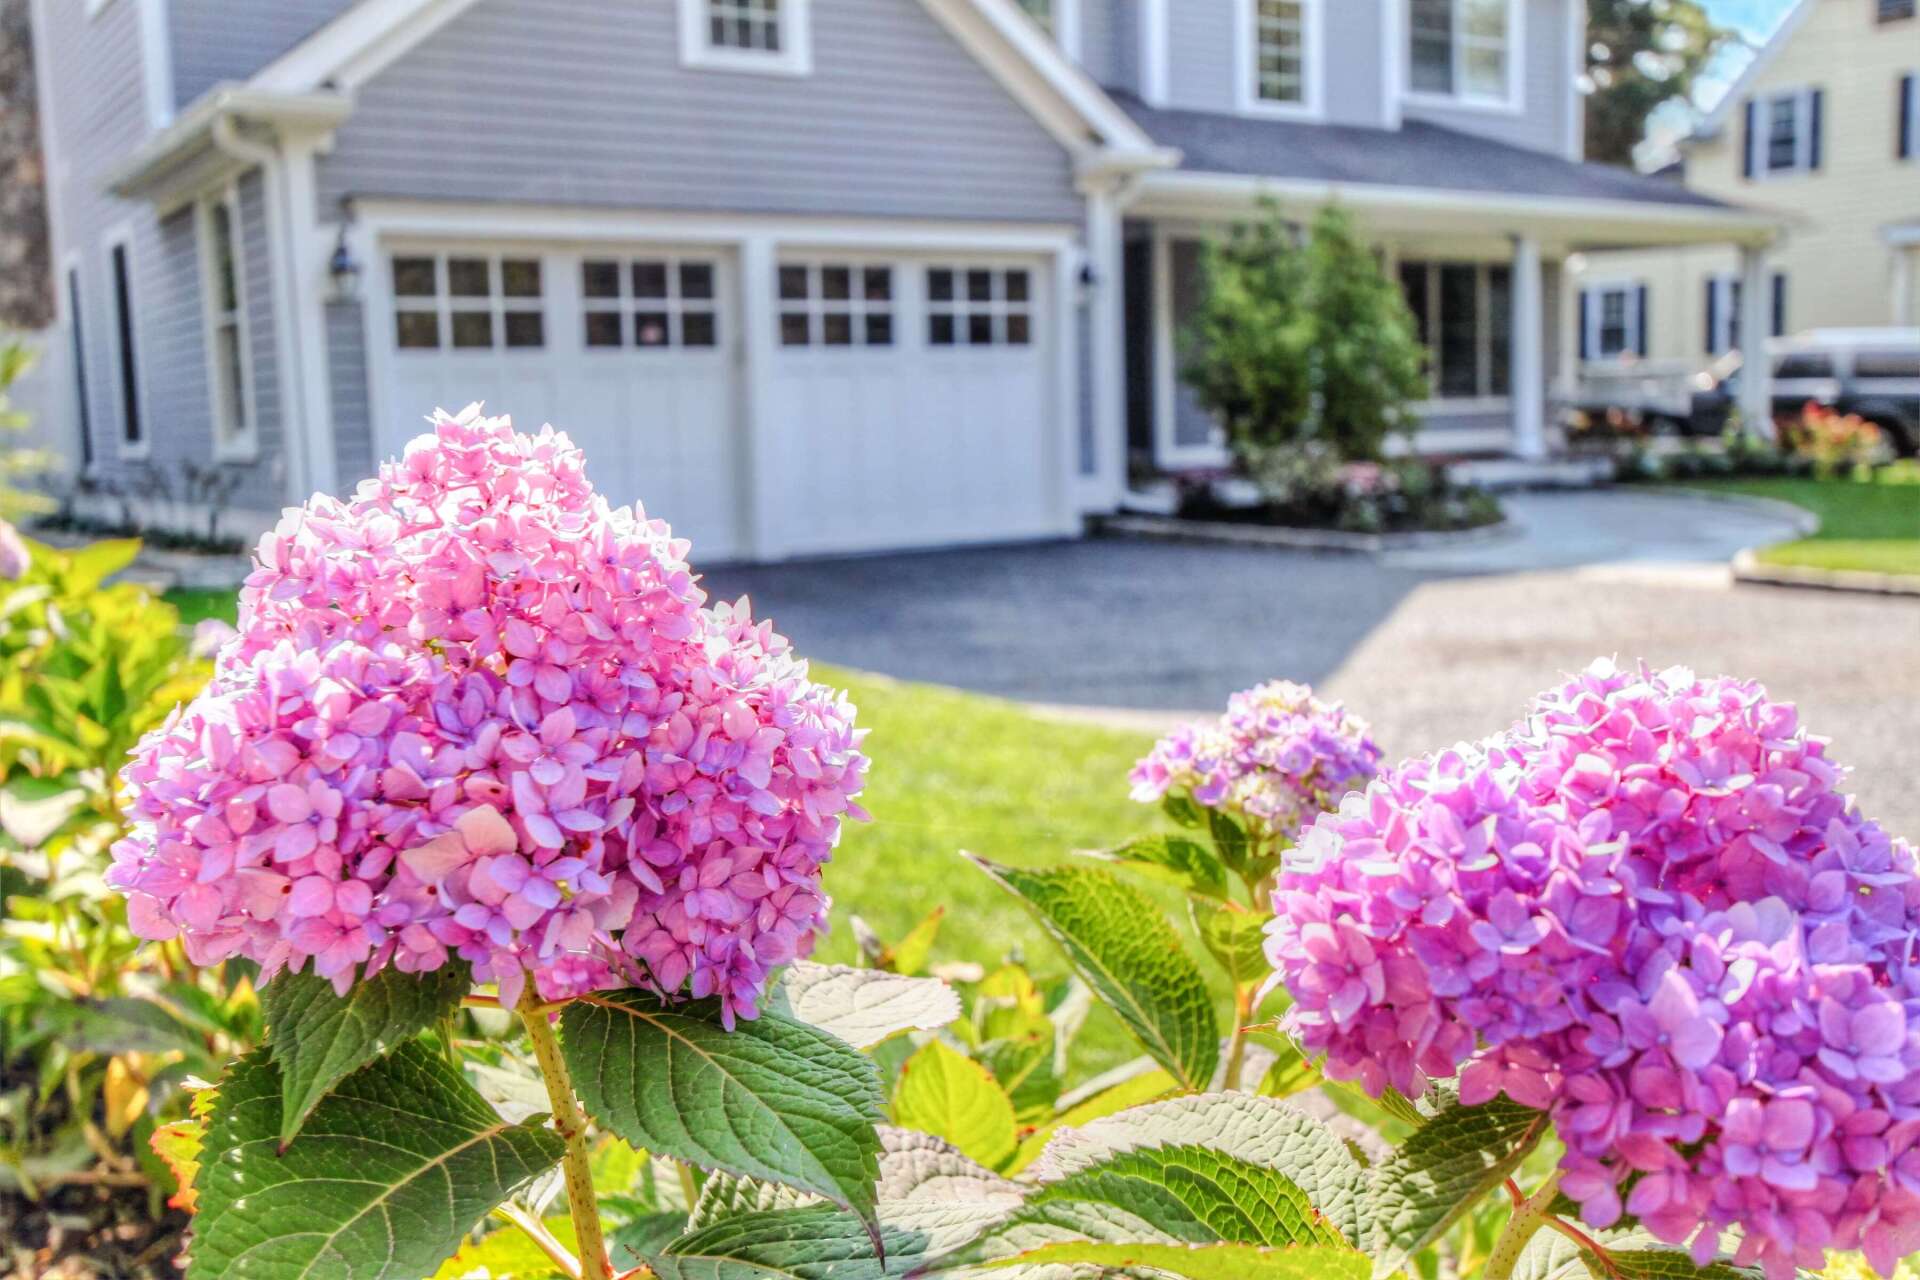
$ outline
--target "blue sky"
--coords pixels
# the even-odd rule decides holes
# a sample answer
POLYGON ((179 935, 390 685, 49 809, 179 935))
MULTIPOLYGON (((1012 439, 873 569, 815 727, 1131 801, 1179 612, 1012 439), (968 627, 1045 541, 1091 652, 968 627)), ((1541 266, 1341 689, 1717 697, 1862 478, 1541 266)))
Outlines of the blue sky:
MULTIPOLYGON (((1795 0, 1702 0, 1715 21, 1739 30, 1750 44, 1756 46, 1766 39, 1795 0)), ((1689 113, 1669 106, 1656 113, 1649 126, 1649 140, 1638 154, 1642 163, 1660 163, 1671 156, 1671 143, 1689 130, 1689 113)), ((1695 100, 1710 107, 1748 62, 1750 55, 1745 48, 1736 48, 1727 54, 1696 83, 1695 100)))
POLYGON ((1773 27, 1781 15, 1791 5, 1791 0, 1706 0, 1706 7, 1715 18, 1723 24, 1737 27, 1756 39, 1764 37, 1773 27))

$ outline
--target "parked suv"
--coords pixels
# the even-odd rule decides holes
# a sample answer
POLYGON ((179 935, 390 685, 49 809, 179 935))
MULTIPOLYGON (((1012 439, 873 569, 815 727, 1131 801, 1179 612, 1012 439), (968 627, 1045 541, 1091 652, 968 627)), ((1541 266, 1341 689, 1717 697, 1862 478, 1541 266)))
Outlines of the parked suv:
MULTIPOLYGON (((1920 329, 1818 329, 1767 344, 1773 367, 1772 407, 1776 417, 1795 417, 1808 402, 1866 419, 1885 432, 1896 451, 1905 456, 1920 452, 1920 329)), ((1739 397, 1740 357, 1733 354, 1698 376, 1689 428, 1695 434, 1713 434, 1722 428, 1739 397)))

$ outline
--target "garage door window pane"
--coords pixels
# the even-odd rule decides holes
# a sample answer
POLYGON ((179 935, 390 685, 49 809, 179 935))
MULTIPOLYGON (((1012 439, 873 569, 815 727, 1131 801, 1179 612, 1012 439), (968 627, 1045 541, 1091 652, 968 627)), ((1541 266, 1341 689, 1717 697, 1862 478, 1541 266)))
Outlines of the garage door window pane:
POLYGON ((808 268, 801 266, 782 266, 779 272, 779 295, 782 300, 805 300, 809 295, 808 268))
POLYGON ((929 343, 934 346, 951 346, 955 344, 956 336, 956 317, 950 313, 934 313, 929 318, 929 343))
POLYGON ((435 258, 427 257, 397 257, 392 260, 395 295, 405 297, 433 297, 437 294, 435 258))
POLYGON ((493 315, 488 311, 457 311, 451 316, 452 344, 455 348, 490 348, 493 344, 493 315))
POLYGON ((401 311, 396 314, 396 344, 403 349, 434 349, 439 347, 439 318, 436 311, 401 311))
POLYGON ((1031 340, 1030 329, 1030 318, 1024 314, 1008 314, 1006 321, 1006 340, 1009 345, 1022 346, 1029 345, 1031 340))
POLYGON ((975 270, 967 272, 967 297, 970 302, 988 302, 992 300, 992 289, 993 273, 989 271, 975 270))
POLYGON ((542 294, 541 263, 537 260, 502 260, 503 294, 509 298, 539 298, 542 294))
POLYGON ((781 318, 781 332, 783 346, 809 346, 810 336, 809 316, 805 313, 785 312, 781 318))
POLYGON ((618 348, 623 345, 622 326, 622 314, 617 311, 589 311, 585 318, 585 339, 587 347, 600 348, 618 348))
POLYGON ((682 340, 684 346, 709 348, 717 345, 716 317, 710 312, 699 312, 689 311, 682 315, 682 340))
POLYGON ((955 274, 951 269, 931 269, 928 274, 928 288, 929 300, 937 302, 945 302, 954 300, 955 274))
POLYGON ((993 345, 993 317, 989 314, 975 314, 968 317, 968 345, 982 346, 993 345))
POLYGON ((449 258, 447 264, 450 295, 455 297, 474 298, 485 298, 491 294, 490 263, 485 259, 461 258, 449 258))
POLYGON ((892 270, 883 268, 867 268, 863 274, 863 295, 868 302, 890 301, 892 296, 892 270))
POLYGON ((583 294, 590 298, 618 298, 620 294, 620 268, 616 261, 588 261, 583 264, 583 294))
POLYGON ((891 346, 893 341, 892 317, 888 314, 875 314, 866 317, 866 344, 870 346, 891 346))
POLYGON ((538 311, 512 311, 505 314, 505 340, 508 348, 541 348, 544 344, 544 316, 538 311))
POLYGON ((666 312, 637 312, 635 316, 635 345, 643 348, 664 347, 670 343, 670 321, 666 312))
POLYGON ((668 268, 664 261, 639 261, 632 265, 632 284, 634 297, 646 299, 664 298, 668 296, 668 268))
POLYGON ((685 299, 712 299, 714 295, 714 273, 710 263, 683 263, 680 267, 680 296, 685 299))

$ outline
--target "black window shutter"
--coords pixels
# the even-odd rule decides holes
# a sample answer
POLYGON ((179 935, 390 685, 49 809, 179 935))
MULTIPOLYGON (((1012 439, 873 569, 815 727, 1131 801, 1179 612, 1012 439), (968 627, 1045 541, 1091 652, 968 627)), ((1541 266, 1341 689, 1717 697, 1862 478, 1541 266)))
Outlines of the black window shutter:
POLYGON ((1822 159, 1823 129, 1823 106, 1824 90, 1816 88, 1810 91, 1808 108, 1810 137, 1809 150, 1809 168, 1813 170, 1821 169, 1822 159))
POLYGON ((1776 337, 1783 336, 1786 331, 1787 281, 1785 273, 1775 272, 1772 279, 1771 309, 1772 313, 1771 334, 1776 337))
POLYGON ((1717 344, 1719 291, 1717 281, 1714 277, 1709 276, 1705 281, 1705 330, 1704 351, 1709 355, 1719 355, 1717 344))
POLYGON ((1914 144, 1913 131, 1914 127, 1916 79, 1914 74, 1909 73, 1901 78, 1898 100, 1899 113, 1898 120, 1898 157, 1902 159, 1912 158, 1914 154, 1914 144))
POLYGON ((1649 349, 1649 309, 1648 304, 1649 288, 1643 284, 1638 287, 1636 297, 1637 333, 1636 354, 1642 358, 1648 357, 1649 349))
POLYGON ((1744 128, 1742 141, 1743 159, 1743 176, 1750 181, 1755 175, 1755 161, 1754 156, 1756 136, 1757 104, 1750 98, 1744 105, 1744 128))
POLYGON ((1591 301, 1591 291, 1583 289, 1579 295, 1579 314, 1578 318, 1579 340, 1579 354, 1582 361, 1591 360, 1589 320, 1591 301))

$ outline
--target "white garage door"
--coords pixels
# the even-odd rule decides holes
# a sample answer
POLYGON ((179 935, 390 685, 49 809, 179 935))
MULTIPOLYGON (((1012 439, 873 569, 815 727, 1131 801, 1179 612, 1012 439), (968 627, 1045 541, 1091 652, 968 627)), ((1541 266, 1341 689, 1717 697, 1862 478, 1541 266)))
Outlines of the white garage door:
POLYGON ((696 562, 742 556, 740 466, 731 358, 739 340, 731 259, 711 251, 552 251, 438 247, 429 249, 396 248, 388 257, 392 286, 392 347, 381 456, 398 450, 436 406, 455 410, 476 399, 511 416, 522 431, 552 422, 585 450, 590 480, 616 505, 637 501, 693 542, 696 562))
MULTIPOLYGON (((834 254, 783 257, 767 299, 774 329, 768 392, 759 409, 767 468, 762 551, 788 556, 1045 537, 1068 527, 1049 268, 1044 260, 834 254)), ((592 480, 613 502, 639 501, 693 542, 696 563, 746 556, 746 446, 738 422, 741 329, 734 259, 715 250, 525 250, 499 246, 395 245, 386 258, 393 292, 382 451, 398 450, 429 410, 483 400, 527 430, 550 420, 584 447, 592 480)))
POLYGON ((1042 259, 997 261, 831 255, 784 258, 779 267, 777 341, 770 423, 779 479, 773 501, 789 551, 805 554, 1030 538, 1061 532, 1065 508, 1052 368, 1051 290, 1042 259))

